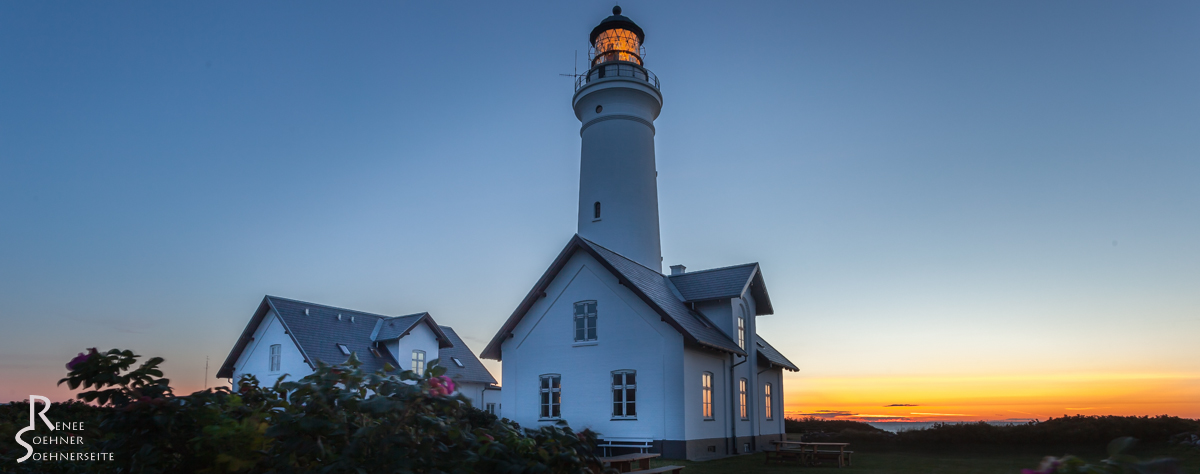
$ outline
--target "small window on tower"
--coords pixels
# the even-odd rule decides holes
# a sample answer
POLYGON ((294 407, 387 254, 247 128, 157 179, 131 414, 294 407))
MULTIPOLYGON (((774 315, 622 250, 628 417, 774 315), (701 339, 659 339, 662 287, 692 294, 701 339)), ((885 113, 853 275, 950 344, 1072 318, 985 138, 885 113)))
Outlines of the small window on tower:
POLYGON ((594 218, 598 220, 601 216, 601 203, 598 201, 594 203, 594 218))

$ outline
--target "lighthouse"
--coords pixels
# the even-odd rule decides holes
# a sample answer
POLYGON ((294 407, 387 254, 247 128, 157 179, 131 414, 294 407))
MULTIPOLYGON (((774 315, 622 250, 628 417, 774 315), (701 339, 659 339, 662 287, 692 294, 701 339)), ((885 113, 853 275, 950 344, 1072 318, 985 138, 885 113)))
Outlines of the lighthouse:
POLYGON ((577 78, 572 104, 576 116, 581 123, 581 149, 578 228, 579 235, 660 273, 662 268, 654 139, 655 133, 654 121, 660 113, 663 101, 657 77, 644 67, 644 31, 621 12, 621 7, 613 7, 613 13, 592 30, 589 39, 591 49, 589 71, 577 78))

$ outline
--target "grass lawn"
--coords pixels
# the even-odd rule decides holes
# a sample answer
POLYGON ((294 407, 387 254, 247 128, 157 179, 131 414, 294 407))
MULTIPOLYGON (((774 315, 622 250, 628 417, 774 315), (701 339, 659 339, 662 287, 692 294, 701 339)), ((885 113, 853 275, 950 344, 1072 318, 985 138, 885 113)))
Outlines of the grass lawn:
MULTIPOLYGON (((873 452, 855 448, 854 466, 838 469, 835 461, 832 466, 806 467, 795 464, 765 464, 765 454, 759 453, 703 462, 694 462, 671 460, 652 460, 652 467, 676 464, 685 466, 684 474, 731 473, 738 474, 765 473, 832 472, 851 474, 913 473, 1018 474, 1022 468, 1036 468, 1044 455, 1075 454, 1092 463, 1107 457, 1102 448, 1064 450, 1060 448, 1049 452, 1019 448, 1008 451, 992 449, 984 450, 958 449, 941 453, 926 451, 914 451, 908 452, 893 450, 873 452)), ((1200 450, 1154 449, 1134 449, 1132 453, 1142 459, 1165 456, 1183 459, 1184 472, 1200 473, 1200 450)))

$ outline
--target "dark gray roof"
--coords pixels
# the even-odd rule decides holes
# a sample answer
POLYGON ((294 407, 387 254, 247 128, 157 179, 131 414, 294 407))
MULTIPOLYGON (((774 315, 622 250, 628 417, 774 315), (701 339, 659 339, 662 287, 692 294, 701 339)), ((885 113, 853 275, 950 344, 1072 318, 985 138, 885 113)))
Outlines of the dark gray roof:
MULTIPOLYGON (((362 369, 369 371, 381 370, 388 363, 398 368, 404 367, 380 344, 376 351, 371 351, 376 342, 400 337, 416 324, 427 322, 439 339, 439 352, 448 351, 459 357, 454 346, 462 341, 455 336, 451 339, 445 327, 438 326, 428 313, 392 317, 267 295, 262 302, 216 375, 219 379, 232 377, 234 365, 261 322, 272 310, 279 315, 284 327, 304 356, 306 363, 315 368, 315 360, 333 365, 345 363, 349 357, 341 352, 336 344, 345 344, 363 363, 362 369)), ((469 349, 462 343, 461 350, 470 355, 469 349)), ((475 364, 482 369, 482 364, 472 355, 475 364)), ((494 381, 489 375, 486 380, 494 381)), ((466 365, 468 361, 461 357, 466 365)))
POLYGON ((767 365, 779 366, 792 371, 799 371, 799 369, 777 350, 759 335, 757 340, 759 358, 761 363, 765 361, 767 365))
POLYGON ((652 306, 669 316, 677 329, 681 329, 685 336, 690 335, 697 344, 742 355, 746 354, 724 332, 717 328, 703 315, 688 308, 671 290, 664 275, 586 239, 581 239, 598 253, 600 257, 619 272, 617 276, 624 276, 633 286, 635 293, 640 292, 648 299, 652 306))
POLYGON ((545 290, 576 250, 585 250, 617 277, 621 284, 627 287, 684 336, 685 342, 740 355, 746 355, 730 338, 712 324, 705 316, 692 310, 676 297, 664 275, 592 242, 575 235, 511 315, 481 354, 483 358, 501 360, 501 345, 535 302, 546 295, 545 290))
POLYGON ((398 339, 407 335, 411 329, 419 324, 426 324, 435 335, 439 342, 439 348, 451 347, 453 343, 427 312, 404 316, 381 319, 377 325, 379 329, 372 333, 372 341, 385 341, 398 339))
POLYGON ((466 382, 473 382, 489 384, 495 384, 496 380, 473 353, 461 338, 449 326, 441 326, 441 328, 453 344, 454 347, 439 349, 439 365, 447 369, 446 375, 457 381, 466 382), (463 363, 464 367, 458 367, 451 358, 456 358, 463 363))
POLYGON ((739 297, 749 289, 754 297, 757 315, 774 314, 757 262, 739 265, 684 273, 668 277, 682 296, 685 302, 696 302, 739 297))

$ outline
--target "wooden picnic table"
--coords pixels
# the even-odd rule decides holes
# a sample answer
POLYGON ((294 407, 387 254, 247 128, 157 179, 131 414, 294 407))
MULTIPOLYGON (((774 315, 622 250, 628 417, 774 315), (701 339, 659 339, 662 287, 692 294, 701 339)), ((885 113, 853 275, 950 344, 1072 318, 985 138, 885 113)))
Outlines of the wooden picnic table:
POLYGON ((652 453, 634 453, 608 457, 600 457, 599 460, 605 465, 612 467, 622 473, 633 471, 634 464, 636 461, 639 470, 649 470, 649 459, 660 457, 660 454, 652 453))
MULTIPOLYGON (((850 443, 785 441, 773 440, 772 443, 776 445, 775 457, 781 462, 789 457, 810 465, 816 465, 820 457, 837 458, 840 467, 851 464, 851 456, 853 452, 845 449, 850 443), (821 446, 831 448, 827 450, 820 450, 821 446), (837 447, 837 452, 831 449, 837 447)), ((768 450, 768 463, 770 458, 768 450)))

